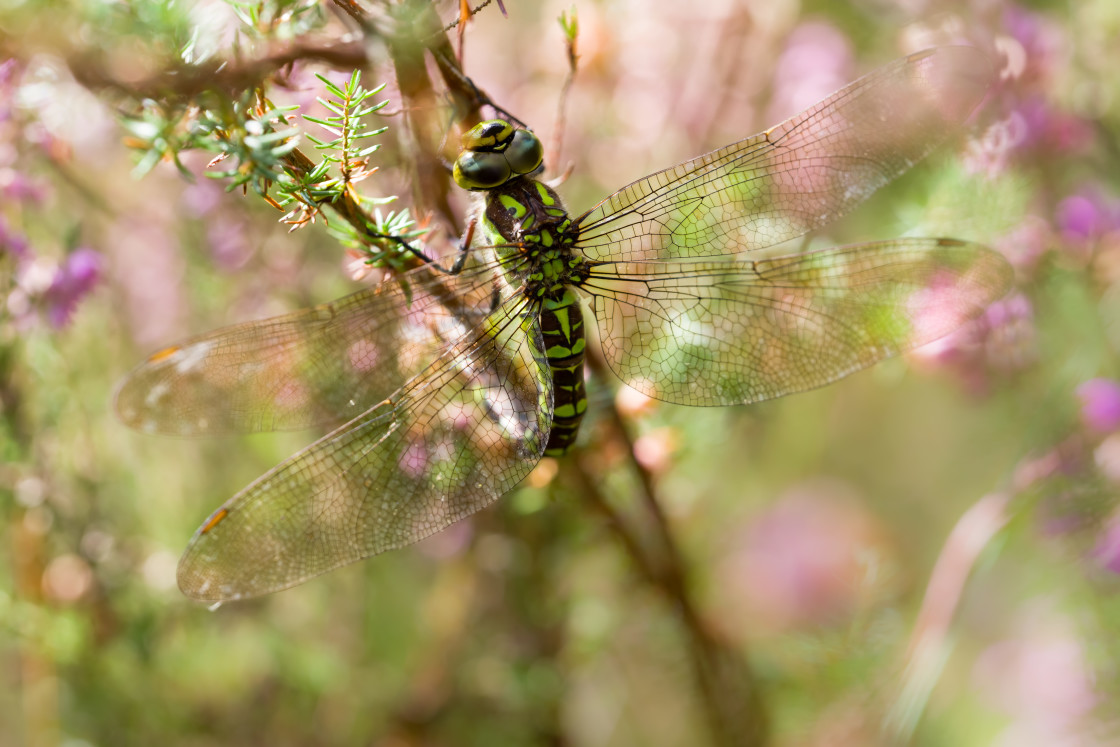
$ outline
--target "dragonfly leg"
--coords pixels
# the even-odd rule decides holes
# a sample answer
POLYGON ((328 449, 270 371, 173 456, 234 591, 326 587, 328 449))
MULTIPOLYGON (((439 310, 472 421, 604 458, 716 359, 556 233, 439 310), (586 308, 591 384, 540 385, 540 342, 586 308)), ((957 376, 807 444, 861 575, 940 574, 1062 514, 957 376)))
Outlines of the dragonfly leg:
POLYGON ((447 274, 456 275, 460 273, 465 265, 466 260, 477 224, 477 217, 472 217, 468 225, 465 233, 459 243, 458 256, 447 274))
POLYGON ((456 258, 450 268, 445 268, 422 252, 410 246, 406 242, 405 247, 433 269, 445 275, 454 276, 458 275, 462 272, 468 256, 478 218, 472 218, 462 239, 460 240, 456 258))
POLYGON ((371 238, 396 242, 405 250, 433 269, 443 274, 453 276, 460 274, 466 262, 476 223, 476 219, 472 219, 464 236, 460 241, 455 261, 450 268, 444 268, 434 259, 399 236, 369 232, 365 235, 371 238))
POLYGON ((367 231, 365 235, 369 238, 377 240, 382 240, 394 242, 400 245, 400 247, 412 254, 427 264, 434 264, 434 261, 423 252, 412 245, 407 241, 401 237, 393 234, 382 234, 371 231, 367 231))

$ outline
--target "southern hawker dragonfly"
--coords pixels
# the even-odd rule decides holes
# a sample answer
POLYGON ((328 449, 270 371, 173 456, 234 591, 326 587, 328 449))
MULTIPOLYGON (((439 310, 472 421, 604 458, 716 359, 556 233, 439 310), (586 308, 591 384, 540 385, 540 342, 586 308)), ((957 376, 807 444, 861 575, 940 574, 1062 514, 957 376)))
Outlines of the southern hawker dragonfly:
POLYGON ((123 422, 145 432, 204 435, 335 425, 336 429, 254 481, 211 515, 196 533, 178 566, 179 587, 191 597, 217 601, 254 596, 286 588, 348 563, 419 540, 473 514, 518 485, 545 454, 561 454, 573 445, 585 406, 582 298, 590 304, 608 364, 624 383, 653 398, 686 405, 731 405, 755 402, 811 389, 948 334, 1008 291, 1012 272, 1001 256, 977 244, 952 239, 908 238, 772 257, 756 251, 803 235, 842 215, 922 158, 962 124, 983 97, 994 75, 985 56, 969 47, 942 47, 898 59, 765 132, 635 181, 579 217, 570 218, 554 190, 533 177, 543 171, 541 144, 531 132, 497 119, 467 131, 453 174, 459 186, 482 194, 481 236, 463 247, 451 272, 429 263, 333 303, 214 331, 157 352, 126 378, 115 402, 123 422))

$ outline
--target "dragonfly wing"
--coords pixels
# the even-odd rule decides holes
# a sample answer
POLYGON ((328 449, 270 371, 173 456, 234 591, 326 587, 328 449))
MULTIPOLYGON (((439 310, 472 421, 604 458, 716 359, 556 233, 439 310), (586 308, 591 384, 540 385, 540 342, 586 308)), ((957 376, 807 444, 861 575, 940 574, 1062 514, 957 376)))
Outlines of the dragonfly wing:
POLYGON ((755 402, 821 386, 878 362, 946 335, 1006 293, 1012 283, 1012 269, 1000 255, 980 245, 956 240, 914 238, 844 247, 756 261, 717 261, 686 263, 608 263, 596 266, 582 288, 592 296, 606 358, 621 380, 652 398, 688 405, 724 405, 755 402))
POLYGON ((424 266, 342 299, 275 318, 228 326, 156 353, 126 377, 116 395, 116 409, 124 423, 144 431, 182 435, 195 435, 292 429, 351 420, 396 390, 503 300, 494 293, 495 266, 481 260, 459 275, 447 277, 424 266))
POLYGON ((915 164, 957 128, 982 99, 993 78, 992 65, 982 53, 971 47, 940 47, 900 59, 844 87, 806 111, 762 133, 639 180, 611 195, 579 220, 578 248, 591 259, 630 261, 681 259, 739 253, 774 245, 802 235, 839 217, 915 164))
POLYGON ((271 470, 228 501, 199 530, 179 563, 179 587, 190 597, 218 601, 255 596, 290 587, 339 566, 417 541, 485 507, 524 478, 542 456, 551 424, 552 400, 551 376, 543 355, 539 326, 523 301, 498 310, 391 397, 271 470))

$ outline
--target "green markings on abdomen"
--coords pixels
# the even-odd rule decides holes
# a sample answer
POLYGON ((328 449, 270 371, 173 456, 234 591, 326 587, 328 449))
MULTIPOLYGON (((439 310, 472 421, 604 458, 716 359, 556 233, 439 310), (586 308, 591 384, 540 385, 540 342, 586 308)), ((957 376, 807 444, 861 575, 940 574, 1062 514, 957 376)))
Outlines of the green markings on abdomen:
POLYGON ((558 299, 543 299, 540 311, 540 322, 545 354, 552 373, 554 392, 554 413, 552 427, 545 454, 551 456, 565 454, 574 443, 587 405, 584 383, 584 354, 586 342, 584 334, 582 312, 577 294, 566 286, 558 299))

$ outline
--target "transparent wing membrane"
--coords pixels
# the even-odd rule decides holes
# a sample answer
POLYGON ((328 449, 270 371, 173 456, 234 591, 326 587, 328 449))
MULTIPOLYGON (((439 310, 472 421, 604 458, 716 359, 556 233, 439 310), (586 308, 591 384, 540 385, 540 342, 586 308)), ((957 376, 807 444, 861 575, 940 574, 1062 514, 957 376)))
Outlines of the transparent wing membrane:
POLYGON ((495 264, 481 253, 459 275, 449 276, 422 267, 339 300, 270 319, 239 324, 196 337, 154 354, 126 378, 116 396, 116 409, 124 423, 147 432, 193 435, 280 430, 346 422, 388 396, 488 316, 490 308, 510 295, 509 286, 496 283, 495 264))
POLYGON ((629 261, 684 259, 736 254, 782 243, 838 218, 913 165, 949 136, 980 102, 993 78, 992 65, 981 52, 969 47, 942 47, 911 55, 867 75, 792 118, 760 134, 634 182, 604 200, 581 219, 577 247, 591 259, 629 261))
POLYGON ((724 405, 754 402, 819 387, 886 358, 945 336, 1007 292, 1012 280, 1010 267, 1001 256, 979 245, 947 239, 903 239, 754 261, 608 263, 596 266, 582 289, 592 295, 606 359, 621 380, 650 397, 687 405, 724 405))
POLYGON ((255 596, 289 587, 339 566, 417 541, 485 507, 524 478, 540 458, 548 438, 552 407, 551 377, 540 351, 540 331, 524 303, 510 303, 494 312, 401 389, 350 422, 274 468, 228 501, 201 527, 179 563, 179 585, 186 595, 216 601, 255 596))

